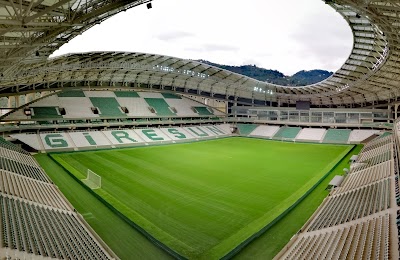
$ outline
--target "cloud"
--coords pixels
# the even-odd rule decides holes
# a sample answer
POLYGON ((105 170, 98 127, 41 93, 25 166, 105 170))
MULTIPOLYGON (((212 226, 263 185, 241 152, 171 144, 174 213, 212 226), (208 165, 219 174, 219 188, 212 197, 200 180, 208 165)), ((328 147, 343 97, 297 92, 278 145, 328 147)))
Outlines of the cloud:
POLYGON ((216 44, 212 43, 212 44, 207 43, 197 46, 189 47, 185 48, 186 51, 197 52, 207 53, 210 52, 234 52, 239 50, 239 48, 235 46, 223 44, 216 44))
POLYGON ((194 34, 188 32, 180 31, 174 31, 170 32, 167 32, 159 34, 155 37, 157 39, 163 41, 173 41, 178 40, 183 38, 187 38, 195 36, 194 34))

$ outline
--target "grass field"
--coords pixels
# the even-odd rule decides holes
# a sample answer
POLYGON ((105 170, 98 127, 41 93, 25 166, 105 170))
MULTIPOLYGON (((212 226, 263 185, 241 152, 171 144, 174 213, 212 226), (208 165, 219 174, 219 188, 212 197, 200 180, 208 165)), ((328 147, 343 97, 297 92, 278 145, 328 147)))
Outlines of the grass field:
POLYGON ((218 258, 223 256, 252 234, 258 231, 291 205, 340 160, 351 146, 286 143, 244 138, 230 138, 220 140, 186 144, 116 150, 61 154, 53 155, 56 159, 67 167, 80 179, 85 178, 86 169, 89 168, 102 176, 103 188, 95 191, 120 211, 155 237, 180 254, 189 258, 218 258))

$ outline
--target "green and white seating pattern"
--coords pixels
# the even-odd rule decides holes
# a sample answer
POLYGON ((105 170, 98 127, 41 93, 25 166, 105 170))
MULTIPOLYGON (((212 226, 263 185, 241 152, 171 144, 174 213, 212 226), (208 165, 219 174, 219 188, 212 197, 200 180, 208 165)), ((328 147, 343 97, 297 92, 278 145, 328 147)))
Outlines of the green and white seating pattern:
POLYGON ((163 95, 163 93, 151 92, 117 91, 96 91, 64 91, 41 99, 27 106, 31 109, 32 115, 25 115, 23 109, 17 110, 6 117, 5 120, 27 120, 31 119, 44 121, 54 119, 85 119, 108 118, 114 118, 135 117, 139 118, 146 117, 167 117, 171 118, 178 117, 195 117, 216 115, 221 116, 226 115, 218 110, 209 108, 205 105, 193 100, 183 97, 178 97, 175 95, 163 95))
POLYGON ((44 151, 58 151, 79 150, 103 148, 109 148, 144 145, 159 143, 168 143, 180 141, 180 142, 204 139, 217 138, 231 135, 230 130, 226 124, 222 125, 208 125, 184 127, 151 128, 145 129, 122 129, 95 131, 83 131, 61 132, 34 134, 16 134, 11 136, 17 139, 31 147, 37 150, 44 151))
POLYGON ((85 224, 83 218, 78 215, 39 166, 30 155, 14 145, 3 140, 0 141, 0 259, 47 259, 51 258, 66 259, 112 259, 116 257, 112 252, 105 249, 105 245, 95 236, 85 224))

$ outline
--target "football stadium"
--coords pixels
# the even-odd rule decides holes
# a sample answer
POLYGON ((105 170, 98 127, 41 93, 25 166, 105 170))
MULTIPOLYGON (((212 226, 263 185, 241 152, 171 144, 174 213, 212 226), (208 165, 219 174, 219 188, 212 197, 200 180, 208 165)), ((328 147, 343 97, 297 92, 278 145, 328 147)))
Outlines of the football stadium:
POLYGON ((283 86, 261 81, 202 62, 157 54, 130 52, 97 52, 73 53, 49 58, 61 46, 92 27, 121 12, 142 5, 152 8, 152 0, 70 0, 22 1, 0 1, 0 161, 0 259, 337 259, 399 259, 400 235, 399 145, 400 63, 400 2, 390 0, 323 0, 333 11, 340 14, 352 30, 353 46, 351 53, 340 69, 324 80, 307 86, 283 86))

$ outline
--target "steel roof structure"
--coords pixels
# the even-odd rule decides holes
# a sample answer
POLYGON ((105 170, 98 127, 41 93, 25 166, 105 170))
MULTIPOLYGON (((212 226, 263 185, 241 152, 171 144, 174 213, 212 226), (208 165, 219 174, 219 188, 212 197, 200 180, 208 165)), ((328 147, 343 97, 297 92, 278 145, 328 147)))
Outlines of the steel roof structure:
POLYGON ((160 55, 139 53, 94 52, 90 53, 70 54, 47 60, 48 55, 72 38, 99 22, 118 12, 142 3, 146 1, 77 1, 57 0, 34 1, 10 0, 0 2, 0 33, 2 37, 0 41, 0 95, 5 96, 11 94, 50 89, 91 86, 98 87, 141 87, 173 90, 234 100, 245 100, 249 103, 261 104, 267 101, 279 102, 280 104, 293 103, 299 100, 309 101, 318 106, 334 106, 345 105, 362 107, 380 103, 387 103, 397 100, 400 94, 400 1, 394 0, 325 0, 325 2, 342 15, 352 29, 354 40, 352 52, 341 68, 326 80, 309 86, 297 87, 280 86, 257 80, 195 61, 160 55))

